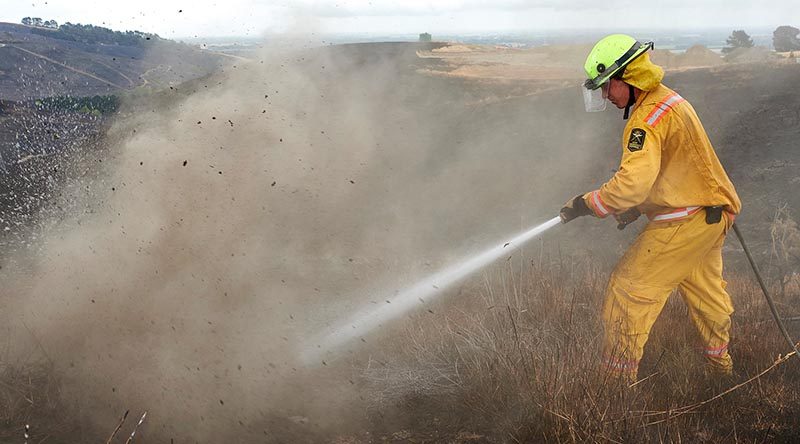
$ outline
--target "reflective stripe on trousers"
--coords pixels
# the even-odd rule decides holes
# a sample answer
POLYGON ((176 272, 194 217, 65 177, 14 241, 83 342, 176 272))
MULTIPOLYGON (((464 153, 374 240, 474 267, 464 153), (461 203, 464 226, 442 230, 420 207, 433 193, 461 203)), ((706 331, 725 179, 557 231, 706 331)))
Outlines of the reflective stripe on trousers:
POLYGON ((722 356, 726 354, 728 349, 728 343, 726 343, 721 346, 713 348, 706 348, 703 350, 703 354, 707 356, 713 356, 717 357, 722 356))

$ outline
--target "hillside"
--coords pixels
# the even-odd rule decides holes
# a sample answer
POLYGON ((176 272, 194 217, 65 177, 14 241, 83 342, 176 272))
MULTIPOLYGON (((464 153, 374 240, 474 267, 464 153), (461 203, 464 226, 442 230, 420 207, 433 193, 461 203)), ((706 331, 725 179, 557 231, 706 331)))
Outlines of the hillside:
POLYGON ((157 88, 161 88, 206 75, 221 67, 226 61, 225 57, 187 45, 161 39, 149 41, 139 45, 128 44, 88 43, 51 37, 56 31, 9 23, 0 23, 0 99, 20 101, 35 98, 60 95, 83 96, 111 94, 145 85, 157 88))

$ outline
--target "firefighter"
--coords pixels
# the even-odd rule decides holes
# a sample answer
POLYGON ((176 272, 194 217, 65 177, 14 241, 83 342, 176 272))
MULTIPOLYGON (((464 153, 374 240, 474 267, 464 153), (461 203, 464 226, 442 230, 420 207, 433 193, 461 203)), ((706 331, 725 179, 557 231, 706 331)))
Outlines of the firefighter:
POLYGON ((610 372, 629 381, 636 380, 639 363, 652 326, 671 293, 677 288, 688 308, 690 316, 702 339, 702 352, 713 372, 730 375, 734 366, 728 348, 733 307, 722 276, 722 248, 725 236, 741 208, 740 199, 721 164, 693 107, 679 94, 662 84, 663 69, 651 62, 647 51, 653 48, 652 42, 642 43, 627 35, 615 34, 601 39, 590 52, 584 66, 588 77, 583 87, 586 111, 604 110, 607 100, 623 111, 627 123, 623 132, 621 164, 615 175, 598 189, 570 199, 561 210, 561 220, 565 223, 579 216, 590 215, 600 218, 614 216, 622 228, 644 213, 650 221, 614 268, 606 291, 602 313, 604 329, 603 365, 610 372))

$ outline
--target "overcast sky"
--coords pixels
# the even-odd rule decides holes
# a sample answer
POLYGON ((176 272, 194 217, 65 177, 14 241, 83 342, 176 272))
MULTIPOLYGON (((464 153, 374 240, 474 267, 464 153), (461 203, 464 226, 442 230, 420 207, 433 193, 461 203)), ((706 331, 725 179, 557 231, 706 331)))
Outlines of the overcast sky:
POLYGON ((762 6, 752 0, 675 0, 668 2, 577 0, 566 1, 546 0, 506 0, 484 1, 473 0, 401 1, 375 0, 127 0, 1 0, 0 21, 17 23, 25 16, 53 19, 60 23, 69 22, 105 26, 117 30, 137 30, 156 33, 167 38, 222 36, 246 36, 257 37, 265 33, 296 31, 307 31, 319 33, 368 33, 385 35, 427 32, 437 34, 535 31, 558 29, 644 29, 771 28, 784 24, 800 27, 800 8, 797 0, 774 0, 762 6))

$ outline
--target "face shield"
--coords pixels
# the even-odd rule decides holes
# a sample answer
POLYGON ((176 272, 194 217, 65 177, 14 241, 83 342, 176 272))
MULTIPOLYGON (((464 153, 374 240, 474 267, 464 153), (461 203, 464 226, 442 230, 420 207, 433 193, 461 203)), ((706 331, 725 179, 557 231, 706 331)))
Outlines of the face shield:
POLYGON ((595 89, 590 89, 583 85, 581 87, 583 94, 585 108, 586 112, 598 112, 606 110, 607 99, 604 96, 603 90, 607 87, 608 83, 607 81, 603 86, 595 89))

